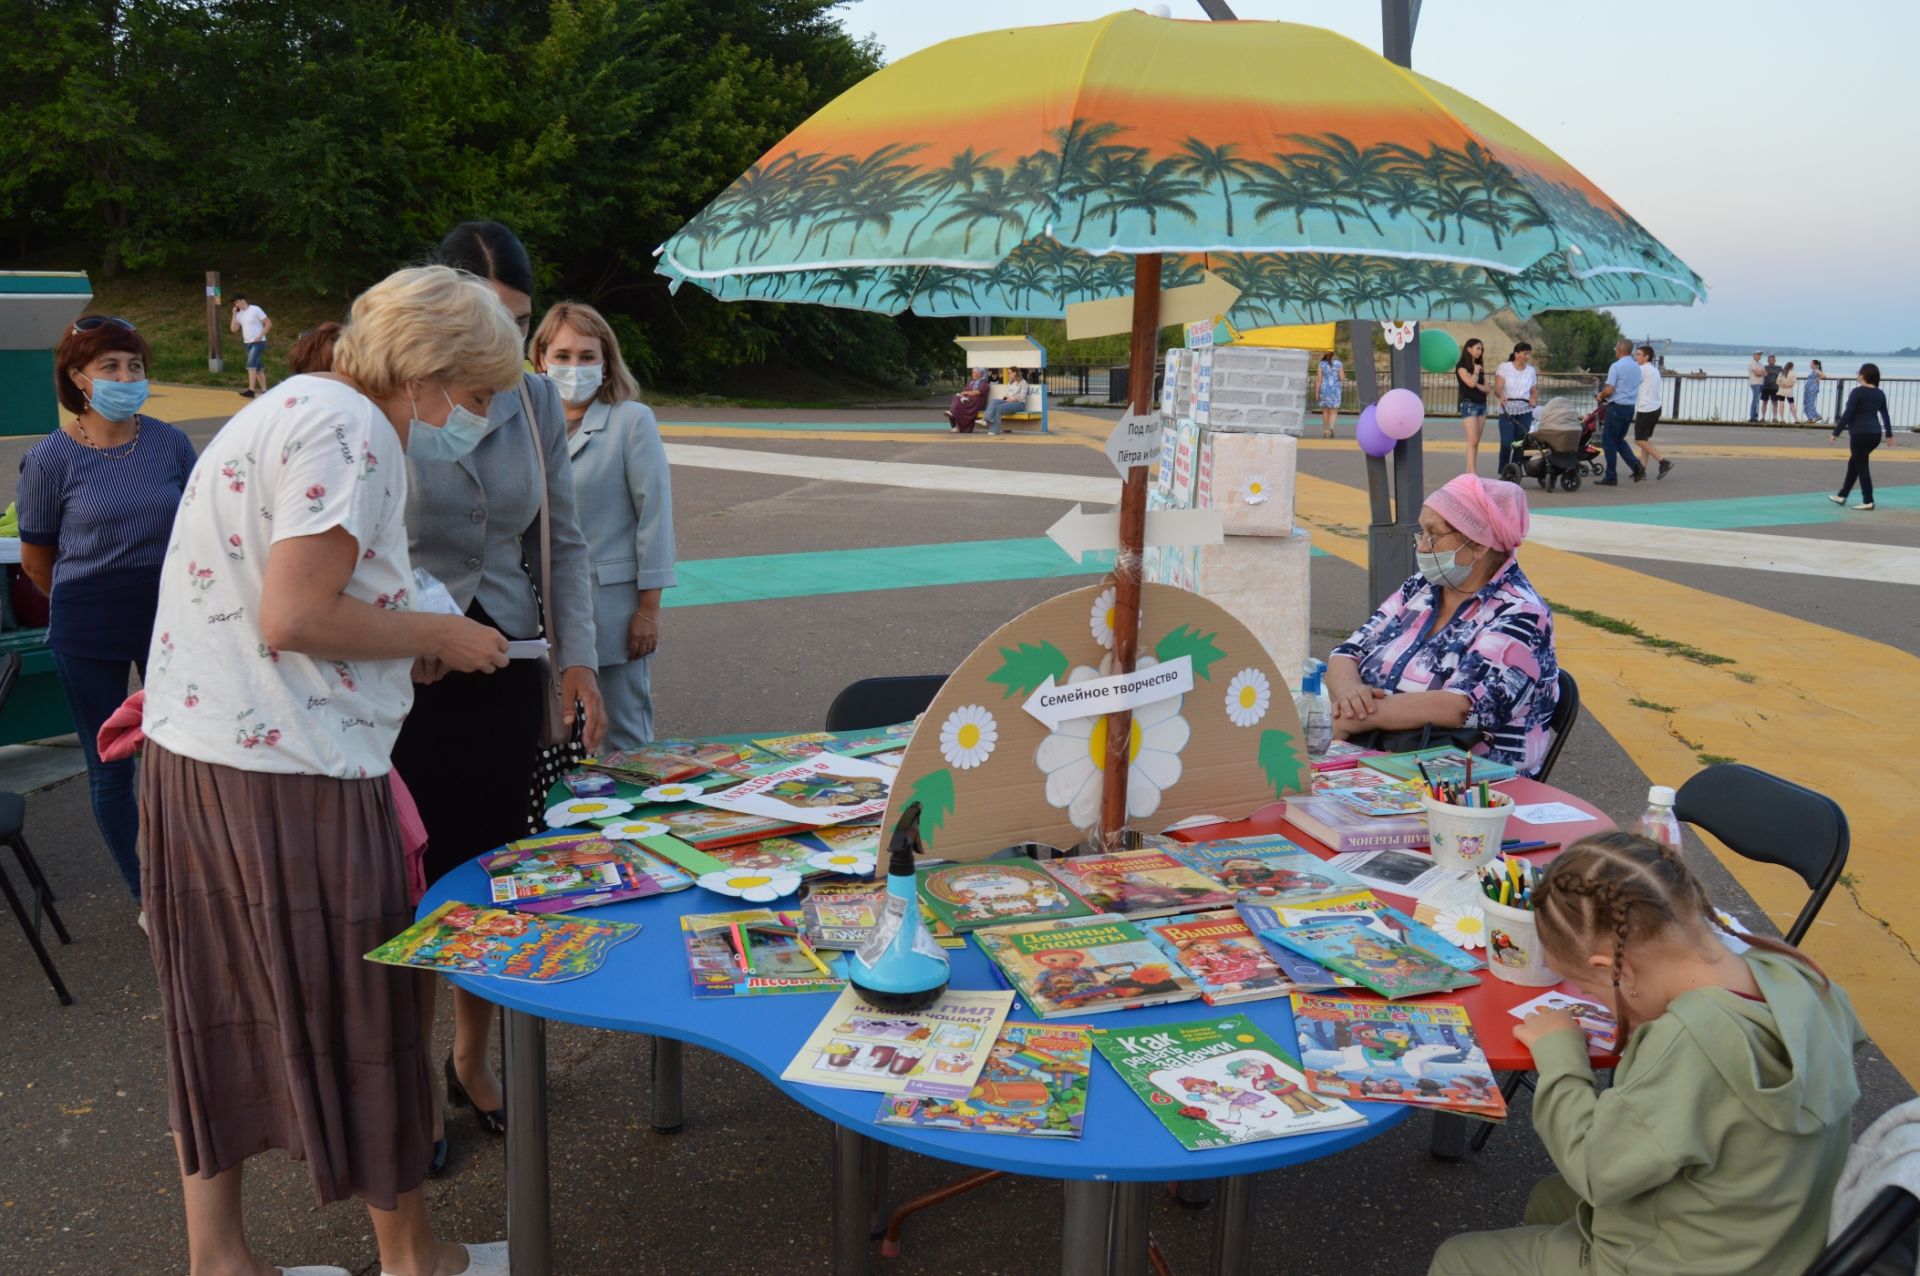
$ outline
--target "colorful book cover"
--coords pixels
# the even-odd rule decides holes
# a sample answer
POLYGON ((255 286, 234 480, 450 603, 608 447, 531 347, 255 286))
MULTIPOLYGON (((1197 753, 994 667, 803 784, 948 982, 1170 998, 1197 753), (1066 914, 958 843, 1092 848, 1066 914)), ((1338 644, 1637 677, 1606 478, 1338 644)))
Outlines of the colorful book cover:
POLYGON ((889 789, 897 772, 892 768, 863 759, 823 752, 793 765, 746 779, 722 791, 707 790, 692 799, 699 805, 811 827, 856 822, 871 822, 885 813, 889 789))
POLYGON ((791 821, 699 806, 676 806, 645 807, 621 818, 628 821, 641 820, 664 824, 674 837, 701 851, 805 831, 808 826, 791 821))
POLYGON ((1286 819, 1308 835, 1336 853, 1427 846, 1429 839, 1424 816, 1379 818, 1358 815, 1337 799, 1321 794, 1286 798, 1286 819))
POLYGON ((1506 1105, 1464 1007, 1454 1003, 1432 1002, 1397 1004, 1297 992, 1292 998, 1298 1042, 1309 1088, 1316 1094, 1342 1099, 1406 1103, 1452 1111, 1496 1121, 1505 1119, 1506 1105))
POLYGON ((1479 979, 1455 968, 1430 953, 1379 933, 1357 916, 1347 916, 1335 921, 1263 931, 1262 936, 1305 956, 1320 965, 1390 999, 1448 991, 1477 984, 1479 979))
POLYGON ((1199 985, 1203 1000, 1214 1006, 1284 995, 1296 987, 1269 955, 1266 948, 1232 909, 1144 920, 1139 923, 1146 936, 1199 985))
POLYGON ((1590 1053, 1603 1054, 1612 1052, 1617 1044, 1617 1022, 1611 1010, 1595 1002, 1557 990, 1552 990, 1510 1009, 1509 1014, 1522 1021, 1537 1012, 1547 1010, 1563 1010, 1572 1013, 1588 1040, 1590 1053))
POLYGON ((587 976, 600 968, 610 948, 639 932, 640 924, 538 916, 450 901, 365 955, 367 960, 442 972, 503 978, 528 982, 557 982, 587 976))
POLYGON ((921 901, 956 933, 963 934, 980 927, 1049 919, 1085 917, 1095 911, 1041 868, 1026 860, 990 860, 976 863, 950 865, 918 870, 918 890, 921 901))
POLYGON ((818 950, 857 951, 879 926, 888 892, 885 884, 865 881, 845 882, 820 881, 810 886, 802 905, 805 937, 818 950))
POLYGON ((745 777, 756 769, 784 760, 744 743, 732 743, 695 739, 655 741, 648 747, 689 757, 703 764, 709 771, 745 777))
MULTIPOLYGON (((1433 783, 1465 783, 1469 754, 1455 747, 1440 746, 1424 750, 1376 756, 1363 760, 1366 767, 1402 780, 1420 782, 1422 765, 1433 783)), ((1513 766, 1474 754, 1471 759, 1473 781, 1493 783, 1512 778, 1518 773, 1513 766)))
MULTIPOLYGON (((567 865, 550 868, 505 873, 491 878, 489 883, 492 903, 499 905, 537 902, 562 896, 604 893, 621 888, 627 884, 620 871, 620 860, 610 860, 605 862, 567 865)), ((652 882, 647 880, 650 894, 652 882)))
POLYGON ((1321 1097, 1309 1090, 1299 1062, 1243 1015, 1231 1015, 1214 1019, 1094 1032, 1095 1047, 1186 1149, 1195 1151, 1363 1125, 1365 1117, 1339 1100, 1321 1097))
POLYGON ((1247 837, 1196 843, 1173 850, 1174 856, 1235 893, 1238 900, 1283 904, 1300 903, 1364 888, 1358 880, 1330 866, 1313 853, 1282 837, 1247 837))
POLYGON ((519 840, 481 858, 483 868, 493 877, 492 902, 508 903, 525 912, 562 912, 684 889, 692 885, 692 877, 633 843, 589 834, 560 834, 519 840), (576 889, 552 889, 556 876, 571 872, 595 875, 595 882, 576 889), (515 877, 517 884, 504 888, 499 884, 502 877, 515 877))
POLYGON ((1404 783, 1400 779, 1361 765, 1357 761, 1343 769, 1328 771, 1315 771, 1312 780, 1312 794, 1319 795, 1335 790, 1373 789, 1400 785, 1404 783))
POLYGON ((880 824, 850 824, 817 828, 795 838, 799 842, 813 844, 814 849, 840 853, 868 853, 878 856, 880 845, 880 824))
POLYGON ((801 913, 751 909, 719 914, 685 914, 680 920, 695 999, 835 991, 846 989, 844 958, 835 953, 817 953, 799 937, 801 913), (734 924, 753 929, 748 937, 753 957, 753 971, 743 970, 729 935, 734 924))
POLYGON ((835 744, 835 735, 830 732, 803 733, 753 740, 754 746, 764 752, 787 761, 802 761, 827 751, 835 744))
POLYGON ((1296 990, 1315 991, 1359 986, 1355 981, 1341 977, 1296 952, 1267 938, 1265 932, 1280 928, 1285 925, 1276 906, 1262 902, 1242 901, 1234 909, 1249 930, 1263 946, 1270 957, 1296 990))
POLYGON ((969 1097, 1011 1008, 1012 993, 946 991, 934 1003, 915 1012, 883 1011, 867 1004, 853 988, 845 990, 782 1074, 783 1080, 846 1088, 960 1101, 969 1097))
POLYGON ((873 730, 853 731, 829 733, 829 750, 842 756, 866 757, 904 748, 912 739, 916 724, 911 721, 873 730))
POLYGON ((1199 985, 1183 972, 1130 921, 1113 913, 1066 920, 991 927, 974 932, 975 939, 1040 1018, 1047 1019, 1195 999, 1200 993, 1199 985))
POLYGON ((966 942, 965 936, 958 933, 944 920, 935 914, 923 896, 918 900, 921 917, 926 933, 933 939, 937 946, 945 948, 963 948, 966 942))
POLYGON ((1384 785, 1357 787, 1330 787, 1321 794, 1340 802, 1353 812, 1371 818, 1417 815, 1424 815, 1423 788, 1417 783, 1394 782, 1384 785))
POLYGON ((1078 1139, 1082 1133, 1092 1050, 1090 1031, 1086 1026, 1007 1023, 1003 1025, 972 1091, 965 1099, 938 1099, 906 1094, 893 1095, 883 1102, 875 1120, 881 1124, 1036 1137, 1078 1139))
POLYGON ((1336 740, 1331 743, 1324 754, 1309 764, 1315 772, 1333 771, 1357 767, 1364 758, 1381 756, 1380 751, 1356 745, 1348 741, 1336 740))
POLYGON ((1294 926, 1339 920, 1344 916, 1365 917, 1369 928, 1437 957, 1457 970, 1473 972, 1484 968, 1485 962, 1445 938, 1436 931, 1380 900, 1370 892, 1364 890, 1350 895, 1326 899, 1301 907, 1283 907, 1278 910, 1283 925, 1294 926))
POLYGON ((706 773, 713 768, 700 759, 654 746, 645 746, 634 750, 614 751, 587 761, 584 766, 623 782, 644 787, 690 779, 706 773))
POLYGON ((1236 894, 1166 851, 1155 849, 1118 852, 1047 860, 1041 866, 1097 911, 1136 918, 1191 912, 1234 904, 1236 894))
POLYGON ((767 870, 789 870, 804 876, 816 876, 823 872, 808 863, 809 857, 819 853, 821 848, 800 838, 776 837, 752 842, 712 848, 707 853, 728 867, 767 870))

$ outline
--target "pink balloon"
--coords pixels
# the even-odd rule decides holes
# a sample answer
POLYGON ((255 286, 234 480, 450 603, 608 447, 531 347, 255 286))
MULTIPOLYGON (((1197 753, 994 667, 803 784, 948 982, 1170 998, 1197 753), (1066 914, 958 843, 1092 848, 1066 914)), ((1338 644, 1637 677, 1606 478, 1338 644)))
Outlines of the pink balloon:
POLYGON ((1419 394, 1407 388, 1398 388, 1387 391, 1378 402, 1377 420, 1381 431, 1390 438, 1398 440, 1409 438, 1420 430, 1424 422, 1424 407, 1419 394))
POLYGON ((1378 422, 1376 405, 1368 405, 1360 413, 1357 425, 1356 437, 1362 451, 1370 457, 1383 457, 1393 451, 1395 440, 1383 433, 1378 422))

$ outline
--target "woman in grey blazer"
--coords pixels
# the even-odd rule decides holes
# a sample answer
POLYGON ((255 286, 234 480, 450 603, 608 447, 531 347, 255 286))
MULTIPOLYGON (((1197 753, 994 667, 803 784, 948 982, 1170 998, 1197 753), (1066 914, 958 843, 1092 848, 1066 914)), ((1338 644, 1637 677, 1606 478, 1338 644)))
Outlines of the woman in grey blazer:
POLYGON ((637 401, 639 387, 624 362, 614 332, 597 310, 576 302, 559 302, 549 309, 531 343, 532 362, 556 385, 564 406, 580 520, 591 563, 599 677, 611 748, 631 749, 654 739, 649 666, 659 641, 659 611, 662 591, 676 583, 670 476, 653 411, 637 401))

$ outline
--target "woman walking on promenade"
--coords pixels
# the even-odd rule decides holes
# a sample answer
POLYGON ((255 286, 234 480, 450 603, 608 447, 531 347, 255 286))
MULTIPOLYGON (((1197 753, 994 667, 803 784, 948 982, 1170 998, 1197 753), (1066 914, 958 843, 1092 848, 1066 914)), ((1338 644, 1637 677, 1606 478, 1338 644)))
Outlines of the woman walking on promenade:
POLYGON ((1799 413, 1794 394, 1797 379, 1794 372, 1795 364, 1791 360, 1783 366, 1778 385, 1779 391, 1778 398, 1773 405, 1774 413, 1773 419, 1781 423, 1799 423, 1799 413))
POLYGON ((1333 351, 1326 351, 1320 358, 1318 365, 1318 381, 1316 403, 1321 411, 1323 424, 1323 438, 1335 438, 1335 420, 1342 400, 1344 370, 1342 362, 1335 357, 1333 351))
POLYGON ((1850 437, 1850 456, 1843 483, 1838 494, 1830 494, 1828 499, 1843 506, 1856 481, 1860 486, 1862 500, 1851 508, 1868 512, 1874 509, 1872 480, 1869 465, 1870 454, 1884 441, 1893 446, 1893 434, 1885 394, 1879 389, 1880 375, 1876 364, 1866 362, 1858 371, 1860 383, 1849 395, 1845 407, 1837 419, 1832 436, 1836 441, 1844 430, 1850 437))
POLYGON ((1460 411, 1466 438, 1466 473, 1476 472, 1478 449, 1483 435, 1487 410, 1487 384, 1484 366, 1484 344, 1478 337, 1465 342, 1455 368, 1455 373, 1458 384, 1460 411))

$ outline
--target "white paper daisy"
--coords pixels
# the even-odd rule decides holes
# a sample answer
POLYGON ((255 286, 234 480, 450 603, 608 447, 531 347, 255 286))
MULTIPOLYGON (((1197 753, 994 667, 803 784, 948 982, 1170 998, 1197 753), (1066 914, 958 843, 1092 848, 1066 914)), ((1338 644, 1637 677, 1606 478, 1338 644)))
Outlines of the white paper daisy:
MULTIPOLYGON (((1103 784, 1108 719, 1103 715, 1066 720, 1042 742, 1036 753, 1036 764, 1046 776, 1046 797, 1051 806, 1066 810, 1077 828, 1090 829, 1098 822, 1103 784)), ((1179 711, 1185 696, 1176 696, 1137 708, 1132 717, 1127 808, 1130 818, 1145 818, 1159 808, 1163 791, 1179 781, 1183 769, 1180 754, 1192 731, 1179 711)), ((1068 685, 1098 677, 1098 670, 1080 665, 1069 674, 1068 685)), ((1154 657, 1142 657, 1137 663, 1141 671, 1159 663, 1154 657)))
POLYGON ((832 850, 822 850, 807 857, 806 863, 813 868, 831 873, 845 875, 870 875, 876 864, 876 857, 873 853, 832 850))
POLYGON ((696 885, 720 894, 741 898, 750 902, 765 903, 794 893, 800 888, 800 874, 787 869, 772 870, 732 868, 726 870, 706 873, 696 879, 696 885))
POLYGON ((1236 674, 1229 682, 1225 696, 1225 709, 1228 717, 1236 726, 1253 727, 1263 719, 1271 703, 1271 689, 1269 680, 1259 669, 1250 667, 1236 674))
POLYGON ((1264 476, 1257 475, 1248 477, 1243 487, 1242 492, 1244 503, 1251 506, 1265 503, 1269 498, 1271 490, 1268 482, 1264 476))
POLYGON ((1486 942, 1486 926, 1484 910, 1477 905, 1465 904, 1456 908, 1440 911, 1435 918, 1432 928, 1445 939, 1464 949, 1483 948, 1486 942))
POLYGON ((1109 586, 1097 595, 1090 608, 1089 625, 1091 636, 1103 649, 1112 650, 1115 641, 1114 630, 1116 610, 1116 587, 1109 586))
POLYGON ((551 828, 560 828, 586 824, 594 820, 622 816, 633 809, 632 803, 622 799, 609 798, 574 798, 549 807, 545 813, 546 824, 551 828))
POLYGON ((676 782, 651 786, 640 795, 645 801, 653 803, 668 803, 689 801, 704 790, 705 786, 697 782, 676 782))
POLYGON ((957 708, 946 718, 940 733, 940 749, 949 764, 964 771, 979 766, 991 755, 997 742, 998 729, 996 720, 988 710, 978 705, 964 705, 957 708))
POLYGON ((600 832, 606 837, 618 840, 641 840, 671 832, 667 825, 652 821, 642 820, 623 820, 600 826, 600 832))

